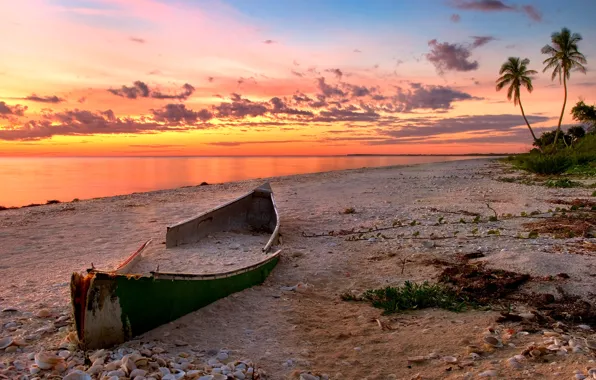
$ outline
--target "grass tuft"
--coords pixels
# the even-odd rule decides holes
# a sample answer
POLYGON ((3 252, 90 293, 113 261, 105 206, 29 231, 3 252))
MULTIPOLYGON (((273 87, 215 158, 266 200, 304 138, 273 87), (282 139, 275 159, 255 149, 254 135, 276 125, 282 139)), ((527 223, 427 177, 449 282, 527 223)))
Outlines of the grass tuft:
POLYGON ((415 310, 436 307, 452 311, 461 311, 470 305, 468 300, 457 294, 454 290, 447 286, 440 284, 431 284, 427 282, 420 284, 408 281, 406 281, 402 286, 394 287, 389 286, 381 289, 368 290, 360 296, 355 296, 348 293, 343 294, 341 298, 346 301, 363 301, 370 302, 373 306, 384 310, 384 314, 388 314, 410 310, 415 310))

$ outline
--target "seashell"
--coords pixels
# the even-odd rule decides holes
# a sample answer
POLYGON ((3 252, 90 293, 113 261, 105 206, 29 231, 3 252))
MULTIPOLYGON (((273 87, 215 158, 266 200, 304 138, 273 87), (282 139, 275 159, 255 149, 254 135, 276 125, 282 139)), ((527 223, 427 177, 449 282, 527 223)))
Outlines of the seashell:
POLYGON ((95 375, 101 373, 104 369, 103 365, 95 365, 95 364, 91 366, 86 372, 91 375, 95 375))
POLYGON ((520 362, 524 361, 526 359, 524 355, 520 355, 518 354, 513 357, 514 359, 520 362))
POLYGON ((197 379, 198 380, 213 380, 214 378, 214 376, 212 375, 205 375, 207 376, 202 376, 197 379))
MULTIPOLYGON (((93 362, 100 358, 104 358, 108 355, 108 351, 104 349, 99 349, 101 350, 98 350, 91 355, 89 357, 90 361, 93 362)), ((103 365, 103 362, 102 363, 103 365)))
POLYGON ((43 352, 44 351, 35 354, 34 359, 35 364, 41 369, 51 369, 59 365, 64 363, 64 359, 61 357, 51 353, 43 352))
POLYGON ((423 356, 414 356, 416 357, 411 357, 407 358, 407 361, 411 363, 421 363, 427 360, 427 357, 423 356))
MULTIPOLYGON (((427 357, 429 359, 436 359, 440 357, 440 355, 439 354, 435 352, 431 352, 427 357)), ((240 364, 236 366, 236 368, 242 370, 246 369, 246 364, 242 363, 240 363, 240 364)))
POLYGON ((478 354, 473 352, 468 355, 470 356, 472 360, 475 360, 480 359, 481 356, 478 354))
POLYGON ((0 350, 4 349, 12 345, 13 344, 13 340, 12 337, 9 336, 1 339, 0 340, 0 350))
POLYGON ((91 376, 88 374, 80 370, 73 370, 63 377, 63 380, 92 380, 91 376))
POLYGON ((558 351, 560 348, 561 347, 555 344, 550 344, 552 345, 546 346, 547 350, 552 351, 558 351))
POLYGON ((59 350, 58 356, 59 356, 65 359, 69 358, 71 354, 71 352, 67 350, 61 350, 60 352, 59 350))
POLYGON ((7 353, 12 353, 17 352, 17 346, 12 345, 7 347, 6 347, 4 351, 7 353))
POLYGON ((561 339, 555 338, 554 337, 553 343, 558 346, 562 346, 563 345, 561 339))
POLYGON ((551 331, 544 331, 543 334, 544 336, 549 337, 558 337, 561 335, 557 332, 551 331))
POLYGON ((502 346, 501 342, 496 338, 492 336, 485 336, 483 339, 484 343, 485 343, 493 347, 498 347, 502 346))
POLYGON ((175 380, 179 380, 184 378, 186 374, 184 371, 180 370, 174 370, 174 374, 173 372, 172 374, 175 380))
POLYGON ((451 356, 445 356, 441 359, 447 363, 457 363, 458 361, 459 360, 455 357, 451 356))
POLYGON ((122 361, 120 360, 116 360, 105 365, 106 372, 107 371, 113 371, 118 369, 122 365, 122 361))
POLYGON ((587 347, 591 349, 596 350, 596 340, 589 340, 585 338, 584 339, 587 347))
POLYGON ((213 376, 212 380, 227 380, 227 376, 226 375, 218 374, 213 374, 215 375, 211 375, 213 376))

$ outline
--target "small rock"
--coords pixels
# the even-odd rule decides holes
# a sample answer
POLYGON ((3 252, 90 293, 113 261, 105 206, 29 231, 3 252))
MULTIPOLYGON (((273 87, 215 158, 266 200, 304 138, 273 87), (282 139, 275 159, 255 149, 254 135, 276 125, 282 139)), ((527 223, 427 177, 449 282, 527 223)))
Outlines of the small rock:
POLYGON ((175 342, 174 340, 174 344, 179 347, 188 345, 188 343, 184 341, 180 340, 176 340, 175 342))
POLYGON ((3 312, 5 313, 16 312, 19 310, 13 307, 5 307, 7 308, 3 308, 2 311, 3 312))
POLYGON ((4 351, 7 353, 13 353, 17 351, 17 346, 11 346, 7 347, 4 351))
POLYGON ((486 371, 480 372, 478 376, 481 377, 496 377, 497 375, 497 371, 495 370, 488 370, 486 371))
POLYGON ((124 371, 122 370, 115 370, 113 371, 109 371, 107 374, 107 376, 114 377, 112 376, 121 377, 125 377, 126 375, 124 371))
POLYGON ((430 240, 426 240, 424 241, 423 242, 423 246, 426 248, 434 248, 436 244, 435 243, 435 242, 430 240))
POLYGON ((226 352, 219 352, 217 356, 216 357, 217 360, 222 361, 227 360, 229 356, 226 352))
POLYGON ((37 317, 42 318, 47 318, 51 316, 52 314, 52 312, 50 310, 46 309, 40 309, 36 314, 37 317))
POLYGON ((306 373, 302 373, 299 379, 302 380, 319 380, 319 377, 315 376, 311 374, 306 373))
POLYGON ((92 380, 92 378, 89 374, 84 372, 80 370, 73 370, 63 377, 63 380, 92 380))
POLYGON ((592 329, 591 326, 585 324, 581 324, 577 326, 579 328, 583 330, 590 330, 592 329))
POLYGON ((510 358, 506 361, 508 366, 515 369, 519 369, 523 368, 523 365, 515 358, 510 358))
POLYGON ((71 352, 67 350, 61 350, 58 354, 58 356, 63 357, 61 358, 67 359, 69 356, 70 358, 71 352))

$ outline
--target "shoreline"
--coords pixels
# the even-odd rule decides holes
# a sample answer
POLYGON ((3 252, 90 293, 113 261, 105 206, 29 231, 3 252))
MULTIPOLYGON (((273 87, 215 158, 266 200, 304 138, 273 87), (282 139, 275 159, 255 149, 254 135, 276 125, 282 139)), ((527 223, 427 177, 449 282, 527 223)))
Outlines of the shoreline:
MULTIPOLYGON (((338 172, 360 170, 387 169, 420 165, 430 165, 451 162, 455 161, 435 161, 437 162, 422 163, 404 164, 381 166, 353 168, 304 173, 291 174, 279 176, 275 176, 260 178, 254 178, 232 181, 213 183, 202 182, 194 185, 186 185, 177 187, 157 189, 153 190, 120 194, 97 197, 89 198, 75 198, 69 201, 51 200, 47 200, 46 203, 32 203, 20 206, 5 206, 0 203, 0 213, 4 211, 45 206, 56 204, 67 204, 85 201, 97 200, 107 198, 128 196, 138 194, 167 191, 171 191, 179 189, 206 186, 215 186, 236 183, 252 182, 258 180, 268 181, 289 178, 297 176, 311 175, 338 172)), ((502 156, 488 157, 477 157, 473 155, 451 155, 454 157, 464 156, 469 158, 456 161, 483 160, 494 160, 502 156)), ((427 155, 430 156, 442 156, 449 157, 449 155, 427 155)), ((425 155, 413 155, 417 157, 425 155)), ((304 156, 308 158, 313 156, 304 156)), ((401 155, 393 155, 396 156, 403 156, 401 155)))
MULTIPOLYGON (((411 364, 407 358, 437 353, 438 357, 456 357, 459 364, 469 361, 468 344, 481 344, 487 328, 500 333, 524 331, 524 326, 514 322, 498 323, 499 309, 451 312, 440 309, 425 309, 386 316, 368 304, 341 301, 340 295, 412 282, 437 281, 443 260, 457 262, 462 255, 474 254, 473 264, 531 275, 533 279, 519 290, 526 295, 532 292, 557 294, 557 288, 586 299, 596 286, 594 255, 590 250, 595 238, 556 238, 546 233, 530 239, 528 222, 540 222, 542 215, 530 215, 535 209, 545 213, 556 205, 551 200, 590 199, 591 189, 575 188, 562 189, 500 181, 496 178, 512 174, 492 158, 331 171, 269 178, 280 212, 283 247, 280 262, 263 284, 232 295, 111 350, 115 353, 158 349, 166 363, 185 354, 200 366, 225 349, 233 358, 250 358, 273 379, 297 379, 300 373, 327 373, 330 379, 409 379, 421 372, 425 378, 454 379, 493 370, 508 379, 521 373, 506 362, 534 341, 542 341, 542 330, 508 337, 510 343, 461 366, 449 365, 440 359, 411 364), (330 232, 389 226, 397 220, 404 222, 402 228, 385 232, 386 238, 365 236, 357 241, 330 232), (493 214, 486 204, 496 210, 498 220, 489 219, 493 214), (355 213, 341 213, 352 206, 355 213), (293 292, 286 289, 304 283, 293 292), (569 278, 556 277, 564 272, 569 278)), ((44 350, 55 352, 68 336, 70 326, 55 324, 70 316, 69 280, 72 273, 86 270, 93 263, 97 269, 111 269, 149 237, 163 242, 167 226, 233 199, 259 185, 263 178, 203 186, 184 187, 0 212, 0 310, 13 308, 17 312, 0 312, 0 323, 3 336, 29 337, 15 352, 0 352, 3 362, 22 361, 27 372, 32 362, 27 355, 44 350)), ((589 351, 556 356, 557 366, 528 359, 521 364, 528 377, 559 378, 583 368, 596 358, 589 351)), ((533 309, 522 303, 511 306, 516 312, 531 313, 533 309)), ((82 352, 69 347, 74 361, 82 360, 82 352)), ((580 336, 581 331, 571 330, 567 334, 580 336)))

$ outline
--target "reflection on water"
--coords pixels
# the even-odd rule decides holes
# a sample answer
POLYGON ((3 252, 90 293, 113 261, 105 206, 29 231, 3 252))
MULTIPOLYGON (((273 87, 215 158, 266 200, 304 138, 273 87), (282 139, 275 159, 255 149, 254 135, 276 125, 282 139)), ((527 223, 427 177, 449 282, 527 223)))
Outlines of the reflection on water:
POLYGON ((470 157, 441 156, 423 157, 391 156, 337 156, 291 157, 134 157, 84 158, 77 157, 59 158, 0 158, 0 207, 20 206, 32 203, 44 203, 48 200, 70 201, 75 198, 84 199, 200 184, 201 182, 216 183, 256 178, 357 168, 410 164, 466 159, 470 157))

